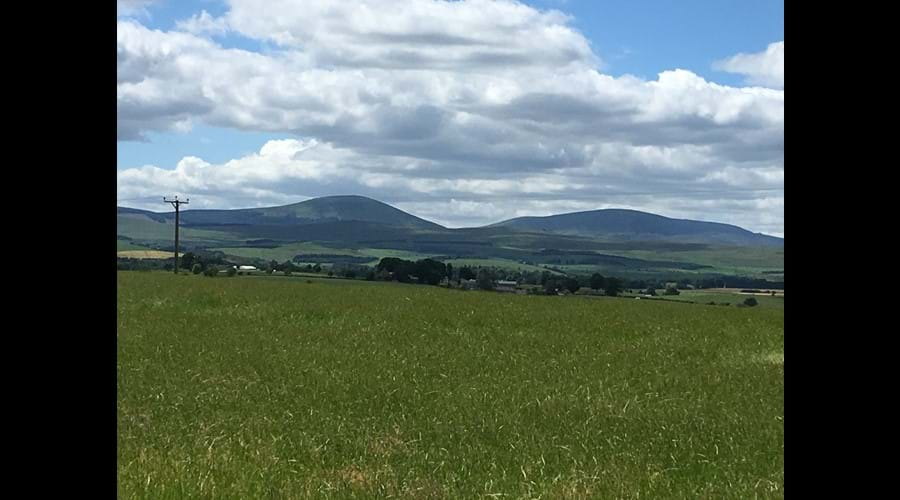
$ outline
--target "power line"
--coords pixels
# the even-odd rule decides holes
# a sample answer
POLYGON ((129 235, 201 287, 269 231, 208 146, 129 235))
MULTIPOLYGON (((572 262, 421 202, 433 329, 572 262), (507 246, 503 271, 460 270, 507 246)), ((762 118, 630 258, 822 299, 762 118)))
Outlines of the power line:
POLYGON ((189 204, 189 198, 185 200, 179 200, 176 195, 173 200, 169 200, 164 196, 164 203, 170 203, 175 209, 175 260, 174 271, 176 275, 178 272, 179 230, 179 209, 181 204, 189 204))

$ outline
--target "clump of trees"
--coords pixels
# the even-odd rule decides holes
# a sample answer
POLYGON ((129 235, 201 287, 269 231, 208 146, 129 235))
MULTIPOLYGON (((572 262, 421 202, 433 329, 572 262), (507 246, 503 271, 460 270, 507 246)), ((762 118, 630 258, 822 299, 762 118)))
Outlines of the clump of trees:
POLYGON ((483 290, 494 290, 494 273, 490 269, 482 268, 478 270, 475 280, 477 288, 483 290))
POLYGON ((463 266, 459 271, 458 275, 460 280, 467 280, 476 279, 477 274, 472 268, 467 266, 463 266))
POLYGON ((406 283, 410 283, 414 281, 424 284, 436 285, 440 283, 447 274, 447 269, 445 263, 432 259, 423 259, 415 262, 393 257, 386 257, 381 259, 376 267, 376 278, 381 272, 381 276, 386 276, 390 279, 406 283))
POLYGON ((623 285, 622 281, 617 278, 611 277, 606 279, 605 284, 604 291, 605 295, 614 297, 619 295, 621 293, 623 285))
POLYGON ((563 280, 563 286, 568 292, 573 294, 577 292, 580 288, 580 283, 578 279, 574 277, 568 277, 563 280))

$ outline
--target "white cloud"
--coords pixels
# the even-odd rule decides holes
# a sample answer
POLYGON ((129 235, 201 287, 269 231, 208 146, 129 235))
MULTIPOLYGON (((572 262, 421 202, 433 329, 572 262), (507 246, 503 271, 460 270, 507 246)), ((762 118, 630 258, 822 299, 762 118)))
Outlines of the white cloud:
POLYGON ((784 41, 771 43, 764 52, 748 54, 742 53, 714 64, 714 69, 745 75, 750 84, 780 89, 784 89, 784 41))
POLYGON ((272 42, 286 48, 304 50, 321 65, 390 68, 473 70, 486 68, 560 65, 597 62, 587 40, 567 24, 569 17, 557 11, 541 11, 512 0, 465 0, 452 2, 440 0, 379 0, 299 2, 292 0, 232 0, 224 18, 231 28, 246 36, 272 42))
POLYGON ((228 26, 226 20, 222 18, 213 18, 207 11, 203 10, 199 13, 186 20, 177 21, 176 25, 179 30, 195 34, 224 35, 228 30, 228 26))
POLYGON ((549 213, 571 207, 625 206, 675 215, 710 216, 728 223, 738 219, 750 229, 783 233, 783 213, 762 215, 756 202, 783 191, 784 91, 774 88, 720 86, 686 70, 667 70, 651 81, 603 74, 587 40, 569 25, 570 20, 559 12, 538 10, 510 0, 431 0, 297 3, 234 0, 222 18, 202 13, 179 24, 179 31, 153 31, 134 21, 119 20, 117 32, 117 129, 119 140, 141 140, 148 131, 184 129, 196 123, 250 130, 296 134, 300 141, 269 141, 258 153, 217 165, 182 161, 174 171, 146 166, 119 172, 119 199, 181 191, 231 207, 283 202, 325 194, 364 194, 402 206, 417 207, 420 215, 456 226, 490 222, 525 211, 549 213), (265 54, 223 47, 207 37, 227 31, 275 44, 279 49, 265 54), (692 211, 677 200, 702 203, 704 208, 692 211))

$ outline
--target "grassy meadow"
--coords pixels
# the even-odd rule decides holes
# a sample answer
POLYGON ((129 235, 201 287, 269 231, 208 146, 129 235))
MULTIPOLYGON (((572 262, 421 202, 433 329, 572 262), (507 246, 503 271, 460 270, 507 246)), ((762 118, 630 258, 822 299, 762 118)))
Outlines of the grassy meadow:
POLYGON ((524 296, 389 283, 280 277, 208 277, 157 272, 119 272, 117 278, 118 498, 783 498, 784 481, 784 309, 775 307, 742 308, 616 298, 524 296))

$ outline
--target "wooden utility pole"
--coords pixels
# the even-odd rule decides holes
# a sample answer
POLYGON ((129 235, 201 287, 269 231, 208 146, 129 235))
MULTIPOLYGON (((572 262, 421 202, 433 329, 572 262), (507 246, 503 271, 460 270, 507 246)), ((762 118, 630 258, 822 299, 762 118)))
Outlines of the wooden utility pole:
POLYGON ((164 202, 172 204, 175 209, 175 260, 174 271, 176 275, 178 272, 178 264, 179 242, 179 209, 181 204, 189 204, 189 198, 183 201, 179 200, 176 195, 172 201, 164 197, 164 202))

